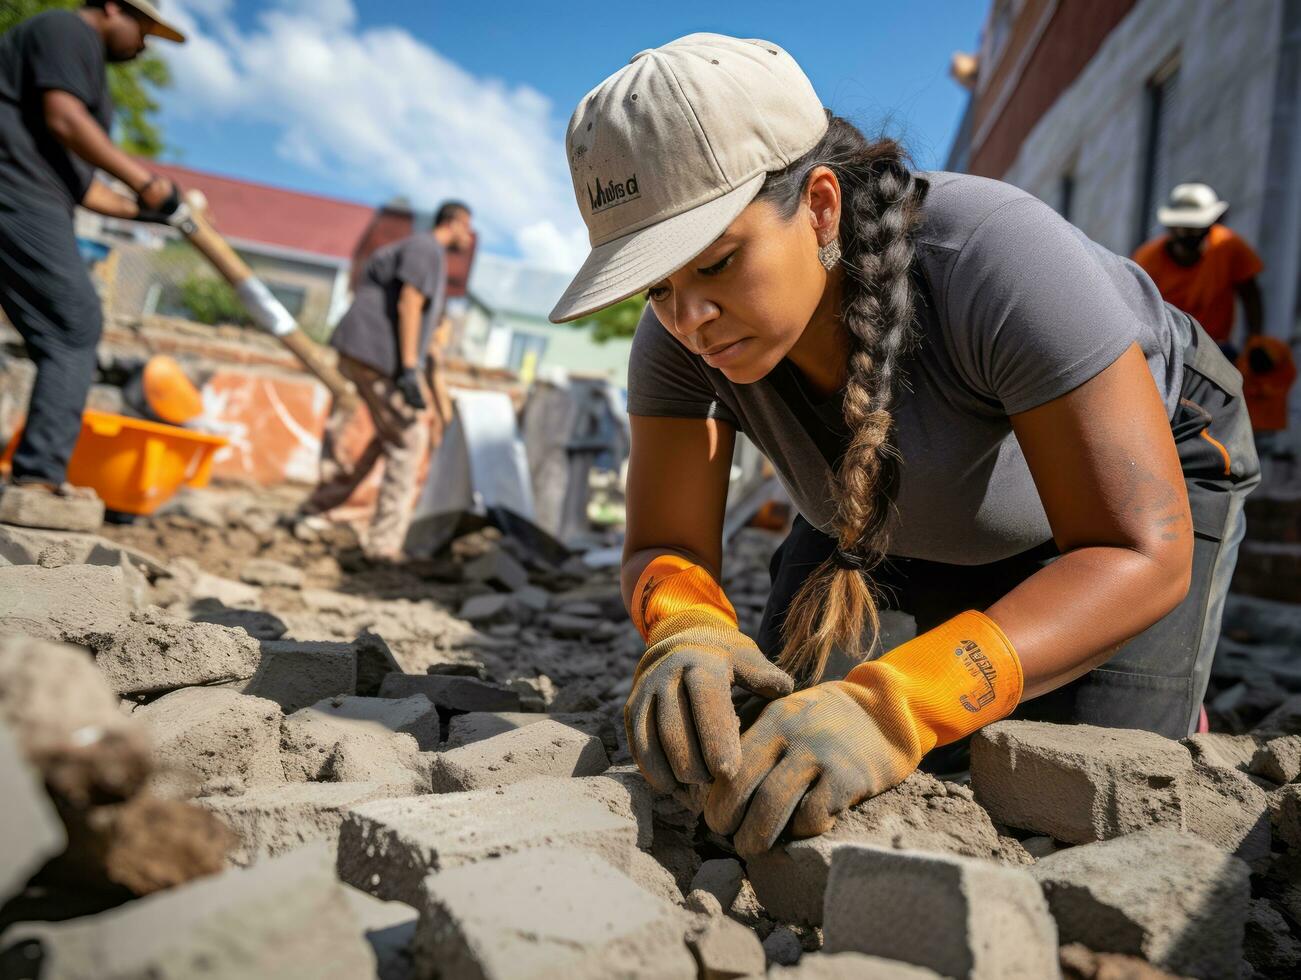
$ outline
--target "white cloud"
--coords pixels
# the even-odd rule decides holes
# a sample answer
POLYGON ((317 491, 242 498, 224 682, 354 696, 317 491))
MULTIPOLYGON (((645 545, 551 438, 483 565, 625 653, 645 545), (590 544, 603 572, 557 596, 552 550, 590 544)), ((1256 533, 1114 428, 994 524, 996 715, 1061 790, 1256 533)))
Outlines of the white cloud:
POLYGON ((358 29, 354 0, 277 0, 246 30, 234 23, 230 0, 177 0, 168 9, 190 34, 190 44, 169 50, 160 44, 176 80, 168 98, 169 110, 199 118, 269 124, 278 131, 274 150, 284 159, 355 185, 359 193, 404 195, 425 209, 448 196, 470 202, 488 249, 509 249, 554 268, 572 272, 586 255, 586 234, 576 211, 553 105, 536 89, 473 75, 405 30, 393 27, 358 29))

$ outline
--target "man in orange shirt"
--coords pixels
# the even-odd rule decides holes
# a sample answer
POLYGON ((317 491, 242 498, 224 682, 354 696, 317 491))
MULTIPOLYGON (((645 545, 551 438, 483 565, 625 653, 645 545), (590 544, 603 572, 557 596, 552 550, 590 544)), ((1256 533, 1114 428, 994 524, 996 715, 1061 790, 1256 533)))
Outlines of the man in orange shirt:
POLYGON ((1229 207, 1207 184, 1191 183, 1176 185, 1166 206, 1158 209, 1158 220, 1168 231, 1138 247, 1132 258, 1152 278, 1165 300, 1198 320, 1231 360, 1237 355, 1231 341, 1234 322, 1234 295, 1242 299, 1248 338, 1259 336, 1264 325, 1260 290, 1256 280, 1264 265, 1254 250, 1228 227, 1217 223, 1229 207))

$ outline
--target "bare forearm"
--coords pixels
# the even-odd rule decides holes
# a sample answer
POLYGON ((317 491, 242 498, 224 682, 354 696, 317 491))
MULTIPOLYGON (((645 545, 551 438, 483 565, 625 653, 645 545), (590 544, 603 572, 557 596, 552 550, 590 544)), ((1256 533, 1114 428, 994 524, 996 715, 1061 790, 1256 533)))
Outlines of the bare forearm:
POLYGON ((97 180, 92 182, 81 202, 81 206, 96 213, 115 218, 133 219, 138 216, 140 209, 137 201, 117 193, 97 180))
POLYGON ((1137 551, 1112 547, 1086 547, 1071 551, 1026 580, 985 612, 1005 631, 1021 662, 1024 674, 1024 700, 1048 693, 1105 662, 1121 644, 1155 623, 1181 601, 1188 589, 1190 567, 1180 567, 1137 551))
POLYGON ((151 175, 149 171, 116 146, 81 102, 66 93, 50 92, 45 97, 45 121, 50 132, 60 143, 83 160, 121 180, 137 193, 149 182, 151 175))

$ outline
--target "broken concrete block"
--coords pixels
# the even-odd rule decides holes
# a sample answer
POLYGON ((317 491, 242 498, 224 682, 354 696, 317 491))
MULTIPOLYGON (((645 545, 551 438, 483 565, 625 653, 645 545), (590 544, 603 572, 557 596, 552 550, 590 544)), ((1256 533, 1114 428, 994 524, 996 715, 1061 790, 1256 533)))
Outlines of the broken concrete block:
POLYGON ((574 786, 588 780, 533 780, 500 789, 376 801, 357 806, 345 815, 339 834, 338 867, 340 878, 381 898, 418 903, 425 876, 524 849, 561 845, 580 847, 595 852, 613 866, 628 872, 638 833, 632 816, 614 811, 607 803, 594 800, 584 788, 574 786))
POLYGON ((154 607, 137 612, 116 631, 87 638, 86 645, 95 653, 96 663, 116 692, 123 695, 153 693, 172 690, 180 687, 252 678, 261 660, 259 643, 242 630, 178 619, 154 607))
POLYGON ((305 574, 302 569, 269 558, 252 558, 245 562, 240 571, 240 580, 246 584, 263 587, 302 588, 305 582, 305 574))
POLYGON ((81 642, 82 637, 112 634, 127 620, 132 608, 131 597, 121 568, 91 565, 77 565, 49 568, 34 565, 20 566, 0 567, 0 634, 25 635, 42 639, 81 642))
POLYGON ((516 692, 471 677, 442 674, 422 675, 391 673, 384 678, 380 688, 380 697, 399 698, 408 697, 414 694, 425 694, 443 713, 490 712, 517 712, 520 707, 520 698, 516 692))
POLYGON ((409 783, 398 786, 377 783, 315 782, 252 787, 240 795, 203 797, 195 802, 217 815, 236 835, 241 843, 231 851, 230 862, 243 867, 263 858, 277 856, 310 843, 322 842, 332 857, 336 854, 339 829, 346 811, 367 802, 406 794, 409 783))
POLYGON ((157 788, 185 795, 209 781, 239 780, 246 786, 284 783, 285 777, 280 754, 281 709, 274 702, 219 688, 192 687, 178 690, 138 709, 131 717, 141 719, 149 730, 159 768, 157 788))
POLYGON ((5 844, 0 850, 0 906, 22 888, 30 877, 50 858, 62 852, 67 842, 63 824, 47 796, 38 774, 30 767, 6 725, 0 723, 0 792, 5 800, 0 810, 0 838, 5 844))
POLYGON ((627 873, 636 884, 650 894, 676 905, 683 905, 683 896, 672 873, 655 859, 653 855, 640 849, 633 849, 627 873))
POLYGON ((46 980, 95 980, 106 977, 149 977, 155 980, 186 980, 198 976, 235 978, 308 977, 343 980, 375 975, 375 958, 323 851, 306 848, 248 869, 238 869, 205 878, 134 901, 110 911, 61 923, 23 923, 5 933, 3 947, 30 938, 39 941, 43 956, 39 975, 46 980))
POLYGON ((4 525, 0 525, 0 555, 14 565, 28 565, 37 564, 47 567, 84 564, 125 567, 130 566, 141 570, 151 579, 166 577, 171 574, 168 568, 150 554, 94 534, 44 530, 4 525))
POLYGON ((9 483, 0 492, 0 523, 25 527, 73 532, 94 532, 102 526, 106 505, 91 491, 85 496, 65 496, 38 489, 9 483))
POLYGON ((683 913, 640 889, 624 875, 593 855, 573 849, 547 848, 509 855, 484 864, 447 870, 429 877, 415 944, 415 966, 418 973, 497 980, 549 977, 592 978, 647 976, 693 980, 697 975, 696 963, 685 945, 683 913))
POLYGON ((434 793, 458 792, 506 785, 539 776, 597 776, 609 768, 609 759, 599 739, 553 721, 544 721, 476 743, 437 754, 431 760, 431 786, 434 793))
POLYGON ((454 748, 480 741, 518 728, 548 720, 556 722, 601 739, 608 752, 617 751, 617 736, 609 715, 601 712, 580 712, 549 714, 530 712, 473 712, 451 717, 445 748, 454 748))
POLYGON ((1289 784, 1272 793, 1271 808, 1271 821, 1276 835, 1293 849, 1301 850, 1301 784, 1289 784))
POLYGON ((89 654, 78 647, 22 636, 0 636, 0 722, 6 723, 19 742, 23 753, 30 758, 44 751, 74 742, 74 733, 84 729, 95 729, 105 734, 141 731, 140 723, 120 710, 118 698, 111 690, 89 654))
POLYGON ((742 884, 745 879, 744 869, 735 858, 705 860, 691 881, 691 891, 701 889, 715 896, 724 911, 730 910, 740 892, 742 884))
POLYGON ((366 697, 377 697, 384 677, 393 672, 401 672, 401 668, 387 642, 381 636, 366 630, 352 642, 356 650, 357 670, 356 694, 366 697))
POLYGON ((346 643, 279 640, 262 642, 260 646, 261 660, 255 675, 240 689, 246 694, 275 701, 288 714, 330 697, 355 694, 357 680, 357 652, 354 645, 346 643))
MULTIPOLYGON (((795 966, 774 966, 767 974, 769 980, 868 980, 941 980, 940 975, 929 969, 854 952, 844 952, 833 954, 818 953, 805 956, 795 966)), ((793 937, 798 947, 798 938, 785 929, 793 937)), ((774 935, 783 930, 774 930, 774 935)))
POLYGON ((755 933, 750 929, 733 920, 721 916, 709 920, 698 930, 693 930, 688 939, 688 943, 697 960, 700 980, 726 980, 762 974, 766 966, 764 949, 755 933))
POLYGON ((1272 904, 1263 899, 1254 899, 1249 903, 1244 935, 1244 957, 1262 975, 1266 977, 1296 976, 1301 966, 1301 943, 1293 937, 1286 919, 1272 904))
POLYGON ((1301 777, 1301 735, 1290 735, 1273 738, 1266 742, 1258 751, 1251 762, 1250 771, 1273 782, 1282 784, 1292 782, 1301 777))
POLYGON ((1223 850, 1251 863, 1264 859, 1270 852, 1269 802, 1267 794, 1244 773, 1197 762, 1194 766, 1194 777, 1185 784, 1182 803, 1184 829, 1223 850))
POLYGON ((480 582, 491 586, 503 592, 512 592, 528 585, 528 572, 517 560, 500 548, 494 548, 464 565, 462 570, 464 579, 470 582, 480 582))
POLYGON ((804 952, 799 935, 788 926, 778 925, 762 943, 767 963, 771 965, 792 966, 800 962, 804 952))
POLYGON ((1158 827, 1108 841, 1064 850, 1037 863, 1029 872, 1042 887, 1064 943, 1079 942, 1094 950, 1140 956, 1164 970, 1200 977, 1234 977, 1242 956, 1243 930, 1249 895, 1249 870, 1244 863, 1195 837, 1158 827))
POLYGON ((426 790, 428 763, 420 754, 422 747, 436 748, 440 726, 436 710, 424 695, 403 699, 365 698, 346 696, 327 699, 288 715, 282 724, 281 753, 286 778, 291 781, 372 782, 410 786, 410 794, 426 790))
POLYGON ((941 781, 919 771, 894 788, 841 813, 833 830, 820 837, 788 843, 746 860, 747 873, 763 906, 779 921, 814 926, 821 922, 824 894, 834 849, 846 843, 866 844, 987 859, 1017 865, 1029 865, 1033 860, 1014 839, 1000 835, 984 810, 971 799, 970 789, 941 781))
POLYGON ((1247 772, 1255 755, 1263 740, 1251 735, 1234 735, 1222 733, 1196 733, 1181 742, 1191 750, 1194 758, 1210 765, 1247 772))
POLYGON ((516 614, 516 606, 510 594, 490 593, 472 596, 465 600, 457 614, 459 618, 477 626, 487 625, 512 621, 516 614))
POLYGON ((413 974, 411 950, 418 918, 418 911, 405 903, 382 901, 352 886, 344 885, 344 890, 349 904, 376 958, 376 980, 410 980, 413 974))
POLYGON ((1301 694, 1294 694, 1289 697, 1268 714, 1257 727, 1257 734, 1268 736, 1292 734, 1301 734, 1301 694))
POLYGON ((1059 840, 1076 843, 1104 840, 1156 826, 1184 829, 1183 788, 1193 775, 1190 752, 1178 743, 1144 731, 1006 720, 984 728, 972 740, 971 768, 975 795, 993 819, 1015 828, 1047 834, 1059 840))
POLYGON ((953 978, 1046 978, 1058 976, 1057 930, 1038 884, 1025 870, 951 856, 853 845, 839 848, 833 856, 823 916, 826 953, 852 951, 907 962, 953 978))

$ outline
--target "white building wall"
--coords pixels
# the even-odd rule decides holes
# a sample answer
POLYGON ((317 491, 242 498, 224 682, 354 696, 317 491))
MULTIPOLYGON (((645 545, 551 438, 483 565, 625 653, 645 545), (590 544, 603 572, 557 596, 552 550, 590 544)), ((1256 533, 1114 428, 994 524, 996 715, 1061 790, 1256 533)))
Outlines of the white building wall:
MULTIPOLYGON (((1199 179, 1212 185, 1233 207, 1226 222, 1250 241, 1258 242, 1266 208, 1264 194, 1279 43, 1281 0, 1141 0, 1103 43, 1093 60, 1032 130, 1004 178, 1057 207, 1062 174, 1072 173, 1075 181, 1071 220, 1096 241, 1124 255, 1132 250, 1140 202, 1147 81, 1177 55, 1180 67, 1176 94, 1166 120, 1172 183, 1199 179)), ((1170 188, 1157 188, 1158 199, 1170 188)))

